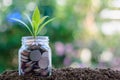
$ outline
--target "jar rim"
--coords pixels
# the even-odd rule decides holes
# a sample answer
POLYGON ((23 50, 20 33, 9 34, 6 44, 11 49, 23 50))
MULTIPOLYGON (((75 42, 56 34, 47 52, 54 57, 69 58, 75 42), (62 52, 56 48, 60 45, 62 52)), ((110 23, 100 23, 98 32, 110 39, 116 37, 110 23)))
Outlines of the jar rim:
MULTIPOLYGON (((48 36, 36 36, 35 40, 36 39, 47 40, 48 42, 49 38, 48 36)), ((34 36, 24 36, 23 38, 22 36, 22 41, 32 39, 34 39, 34 36)))

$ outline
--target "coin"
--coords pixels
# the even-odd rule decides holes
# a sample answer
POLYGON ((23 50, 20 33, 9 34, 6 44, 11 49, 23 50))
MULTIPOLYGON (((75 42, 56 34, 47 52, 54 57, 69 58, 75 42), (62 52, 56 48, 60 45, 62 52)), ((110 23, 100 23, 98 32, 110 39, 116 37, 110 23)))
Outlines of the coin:
POLYGON ((21 62, 21 68, 24 69, 25 69, 25 63, 23 62, 21 62))
POLYGON ((32 45, 28 48, 31 50, 35 50, 40 48, 40 46, 38 45, 34 45, 36 44, 32 45))
POLYGON ((28 62, 28 59, 21 58, 21 61, 24 62, 28 62))
POLYGON ((41 72, 41 76, 45 76, 43 77, 48 76, 48 72, 49 74, 48 70, 42 70, 41 72))
POLYGON ((43 69, 47 68, 49 64, 49 62, 48 57, 41 57, 41 58, 38 63, 39 67, 43 69))
POLYGON ((34 64, 36 65, 33 65, 33 69, 38 69, 41 68, 37 65, 39 64, 34 64))
POLYGON ((22 55, 27 56, 29 55, 30 51, 24 50, 25 51, 21 52, 22 55))
POLYGON ((48 47, 47 47, 44 45, 43 44, 40 48, 41 50, 45 52, 46 51, 48 51, 48 47))
POLYGON ((30 55, 30 59, 33 61, 39 61, 41 57, 41 54, 39 50, 34 50, 32 51, 31 51, 30 55))
POLYGON ((21 58, 26 59, 28 59, 28 57, 23 55, 21 55, 21 58))
POLYGON ((41 71, 41 69, 34 69, 33 71, 36 73, 40 73, 41 71))
POLYGON ((42 55, 42 57, 48 57, 48 52, 43 52, 42 55))
POLYGON ((32 69, 32 67, 26 67, 28 68, 24 69, 24 72, 30 72, 32 69))
POLYGON ((31 64, 30 63, 30 67, 32 67, 37 63, 35 62, 31 64))
POLYGON ((27 62, 25 65, 26 67, 30 66, 33 62, 34 61, 29 61, 31 62, 27 62))

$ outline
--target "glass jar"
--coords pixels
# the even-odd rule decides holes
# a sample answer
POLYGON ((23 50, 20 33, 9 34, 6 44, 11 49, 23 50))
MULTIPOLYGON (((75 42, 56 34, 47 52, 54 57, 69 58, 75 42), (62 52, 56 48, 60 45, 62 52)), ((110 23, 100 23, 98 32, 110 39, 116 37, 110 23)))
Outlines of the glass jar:
POLYGON ((22 37, 22 45, 20 49, 19 50, 19 56, 18 54, 19 58, 19 75, 31 74, 39 76, 47 76, 51 75, 51 66, 52 68, 51 63, 51 50, 49 46, 49 40, 47 36, 38 36, 35 38, 31 36, 26 36, 28 37, 22 37))

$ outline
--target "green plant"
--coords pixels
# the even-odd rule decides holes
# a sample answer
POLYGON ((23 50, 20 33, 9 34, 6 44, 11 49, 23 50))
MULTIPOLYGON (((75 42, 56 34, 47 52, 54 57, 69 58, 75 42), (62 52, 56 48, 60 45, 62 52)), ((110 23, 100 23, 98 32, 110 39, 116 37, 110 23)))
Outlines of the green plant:
POLYGON ((40 13, 38 7, 36 7, 33 13, 32 18, 31 20, 30 17, 26 14, 25 14, 31 26, 31 28, 25 23, 22 21, 18 19, 14 18, 11 19, 21 23, 22 24, 28 29, 32 36, 34 36, 35 39, 38 34, 39 36, 40 31, 45 27, 45 25, 52 21, 54 18, 50 19, 49 20, 45 22, 45 19, 49 17, 47 16, 43 16, 41 19, 40 16, 41 18, 40 13))

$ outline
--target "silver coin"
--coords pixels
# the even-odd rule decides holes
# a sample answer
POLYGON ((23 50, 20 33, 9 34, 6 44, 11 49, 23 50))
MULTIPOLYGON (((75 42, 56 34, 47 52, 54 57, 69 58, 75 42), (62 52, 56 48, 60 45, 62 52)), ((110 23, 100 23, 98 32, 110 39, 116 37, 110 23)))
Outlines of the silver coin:
POLYGON ((35 62, 31 64, 30 63, 30 67, 33 67, 34 66, 36 62, 35 62))
POLYGON ((27 56, 29 55, 30 51, 24 50, 25 51, 21 52, 22 55, 27 56))
POLYGON ((41 69, 34 69, 33 71, 37 73, 40 73, 41 71, 41 69))
POLYGON ((37 44, 33 44, 29 47, 30 49, 31 50, 39 49, 40 45, 39 47, 37 44))
POLYGON ((28 59, 28 57, 23 55, 21 55, 21 58, 26 59, 28 59))
POLYGON ((28 68, 24 69, 24 72, 30 72, 32 69, 32 67, 26 67, 28 68))
POLYGON ((21 58, 21 61, 24 62, 28 62, 28 60, 26 59, 21 58))
POLYGON ((33 50, 35 51, 31 51, 30 55, 30 59, 33 61, 39 61, 41 57, 41 52, 38 50, 33 50))
POLYGON ((49 74, 48 70, 42 70, 41 73, 42 76, 48 76, 48 72, 49 74))
POLYGON ((43 52, 42 55, 42 57, 48 57, 48 52, 43 52))
POLYGON ((44 51, 48 51, 49 48, 46 46, 44 45, 39 48, 42 49, 44 51))
POLYGON ((49 63, 48 57, 41 57, 41 58, 38 63, 39 67, 43 69, 46 69, 48 67, 49 63))
POLYGON ((33 61, 29 61, 31 62, 28 62, 25 64, 26 66, 27 67, 31 65, 32 65, 33 61))

